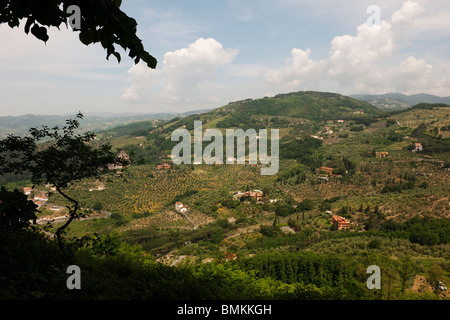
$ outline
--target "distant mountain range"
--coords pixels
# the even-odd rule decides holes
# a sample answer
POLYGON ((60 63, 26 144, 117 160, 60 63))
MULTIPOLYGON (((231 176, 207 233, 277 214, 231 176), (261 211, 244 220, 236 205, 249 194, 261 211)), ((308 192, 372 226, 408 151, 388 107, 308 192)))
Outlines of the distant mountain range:
POLYGON ((433 95, 427 94, 421 94, 407 95, 399 93, 385 93, 387 94, 369 95, 351 95, 350 97, 364 101, 369 103, 380 109, 385 110, 397 110, 406 109, 411 107, 420 103, 439 103, 450 104, 450 97, 441 97, 433 95))
MULTIPOLYGON (((82 131, 99 131, 135 122, 149 120, 155 120, 160 119, 167 120, 199 113, 204 112, 204 110, 197 110, 183 113, 171 113, 173 112, 162 113, 83 113, 84 117, 80 123, 82 131)), ((9 134, 13 134, 23 136, 29 134, 29 128, 36 127, 47 126, 52 127, 57 126, 62 127, 67 119, 75 118, 75 114, 57 115, 38 115, 29 114, 18 116, 8 116, 0 117, 0 139, 4 138, 9 134)))

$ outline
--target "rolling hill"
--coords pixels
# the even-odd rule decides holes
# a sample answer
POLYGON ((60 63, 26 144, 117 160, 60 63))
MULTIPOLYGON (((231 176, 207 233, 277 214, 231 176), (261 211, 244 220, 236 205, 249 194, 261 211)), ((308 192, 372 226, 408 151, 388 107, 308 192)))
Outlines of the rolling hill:
POLYGON ((408 95, 397 93, 385 93, 387 94, 369 95, 351 95, 353 98, 368 102, 373 105, 382 110, 401 110, 406 109, 421 103, 437 103, 450 104, 450 97, 441 97, 433 95, 427 94, 418 94, 408 95))
MULTIPOLYGON (((407 109, 386 113, 366 102, 333 93, 311 92, 298 92, 267 98, 232 102, 228 105, 201 113, 176 117, 159 122, 141 121, 101 131, 95 143, 109 143, 118 151, 123 150, 132 155, 131 167, 111 171, 102 181, 86 180, 72 185, 65 191, 80 202, 83 212, 88 213, 94 208, 112 213, 109 218, 73 221, 66 233, 68 237, 86 241, 90 237, 112 245, 108 240, 119 238, 123 244, 141 247, 139 257, 146 257, 177 270, 179 265, 188 270, 210 269, 217 274, 223 274, 224 266, 232 266, 229 276, 242 276, 254 273, 281 281, 282 286, 289 284, 315 286, 322 292, 328 287, 321 280, 325 271, 322 257, 339 256, 334 269, 338 280, 344 265, 355 267, 345 278, 361 286, 365 293, 357 296, 376 297, 366 290, 366 267, 375 263, 390 269, 393 275, 389 286, 377 293, 377 299, 421 299, 426 296, 423 292, 407 291, 399 270, 405 266, 414 269, 411 274, 423 276, 443 269, 439 277, 449 284, 448 270, 450 235, 450 187, 449 104, 422 104, 407 109), (262 176, 257 165, 208 165, 172 164, 169 156, 174 143, 169 140, 174 130, 183 127, 191 131, 195 120, 201 120, 205 128, 280 128, 280 166, 277 175, 262 176), (306 257, 312 265, 303 270, 297 268, 306 257), (182 202, 187 211, 182 213, 176 210, 175 202, 182 202), (165 169, 157 165, 163 163, 171 165, 165 169), (273 262, 276 268, 265 268, 273 262)), ((38 214, 41 218, 67 214, 65 198, 54 192, 38 214), (60 212, 52 211, 55 205, 61 206, 60 212)), ((34 190, 51 192, 50 186, 36 186, 34 190)), ((27 181, 19 181, 14 186, 29 186, 27 181)), ((442 295, 439 291, 431 298, 439 300, 442 295)), ((54 226, 48 225, 45 231, 51 231, 54 226)))
MULTIPOLYGON (((205 128, 253 128, 257 129, 274 127, 283 128, 293 127, 301 123, 311 123, 335 120, 346 120, 361 123, 372 121, 383 113, 369 103, 335 93, 313 92, 302 92, 277 95, 271 98, 251 99, 233 102, 219 108, 192 115, 173 118, 150 132, 168 133, 177 128, 184 126, 189 129, 193 129, 193 121, 200 120, 205 128)), ((126 130, 122 127, 112 129, 108 131, 110 135, 118 137, 140 131, 142 124, 137 123, 128 125, 126 130)))
MULTIPOLYGON (((132 155, 133 164, 128 174, 129 183, 118 182, 102 193, 100 198, 87 191, 77 191, 90 207, 97 201, 105 203, 109 210, 126 214, 150 212, 164 209, 173 198, 192 189, 199 193, 192 196, 191 205, 201 212, 211 212, 211 208, 219 204, 221 200, 212 200, 219 189, 234 192, 246 185, 254 186, 258 189, 269 188, 295 201, 340 198, 332 207, 337 210, 342 206, 352 203, 351 207, 377 203, 400 219, 405 219, 405 200, 391 203, 394 193, 384 192, 397 182, 401 185, 407 181, 408 172, 414 172, 416 183, 435 187, 436 196, 447 188, 448 173, 441 171, 450 153, 448 138, 449 105, 431 104, 421 104, 403 111, 398 111, 386 114, 367 103, 336 94, 313 92, 299 92, 267 98, 233 102, 220 108, 197 114, 174 118, 158 124, 146 121, 116 127, 99 133, 100 141, 109 142, 117 151, 123 150, 132 155), (281 165, 277 176, 263 178, 257 174, 259 170, 250 166, 196 166, 184 165, 176 166, 176 170, 164 173, 156 169, 156 165, 170 161, 168 156, 176 142, 169 141, 173 130, 183 127, 192 130, 194 120, 201 120, 205 128, 279 128, 281 137, 280 146, 281 165), (332 167, 335 178, 330 180, 325 176, 316 174, 321 166, 332 167), (412 151, 416 143, 422 143, 423 150, 418 153, 412 151), (390 155, 385 159, 377 158, 376 152, 384 152, 390 155), (114 200, 117 193, 124 196, 114 200)), ((429 210, 425 204, 414 208, 412 216, 429 210)), ((447 216, 450 212, 446 209, 440 213, 433 211, 434 215, 447 216)), ((415 188, 411 193, 427 191, 415 188)))

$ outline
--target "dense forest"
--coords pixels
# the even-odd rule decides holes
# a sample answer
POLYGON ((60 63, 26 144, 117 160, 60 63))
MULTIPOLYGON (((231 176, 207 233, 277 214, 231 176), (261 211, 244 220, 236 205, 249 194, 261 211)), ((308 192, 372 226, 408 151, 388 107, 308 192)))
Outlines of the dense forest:
MULTIPOLYGON (((188 267, 171 267, 158 263, 137 245, 129 245, 118 240, 117 236, 112 235, 92 237, 88 239, 74 239, 64 252, 42 235, 28 231, 3 231, 0 236, 2 245, 0 252, 1 259, 10 263, 0 265, 1 273, 9 275, 0 279, 2 299, 132 299, 164 300, 178 299, 185 300, 198 299, 203 300, 228 299, 274 299, 331 300, 402 299, 422 299, 426 296, 404 291, 411 276, 418 267, 411 259, 394 260, 383 254, 368 251, 363 255, 353 258, 309 252, 283 253, 279 252, 265 253, 249 258, 243 258, 236 262, 214 262, 188 267), (365 284, 367 277, 365 267, 368 261, 375 261, 382 266, 392 268, 389 280, 393 282, 391 287, 375 291, 368 290, 365 284), (66 286, 68 276, 66 269, 71 265, 78 265, 82 273, 82 290, 68 290, 66 286)), ((435 275, 443 274, 441 269, 436 266, 435 275)), ((427 297, 434 298, 431 292, 427 297)))

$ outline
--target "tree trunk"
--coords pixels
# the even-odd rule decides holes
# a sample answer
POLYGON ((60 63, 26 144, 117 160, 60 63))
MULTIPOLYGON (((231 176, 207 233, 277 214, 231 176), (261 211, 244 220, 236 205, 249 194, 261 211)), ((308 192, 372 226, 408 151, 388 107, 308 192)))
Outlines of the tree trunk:
POLYGON ((71 222, 75 219, 78 208, 79 202, 71 198, 61 191, 59 187, 56 187, 57 191, 64 197, 68 200, 73 203, 73 207, 68 207, 69 211, 69 219, 62 226, 58 228, 55 234, 57 239, 59 248, 62 250, 64 248, 61 236, 61 233, 68 227, 71 222))

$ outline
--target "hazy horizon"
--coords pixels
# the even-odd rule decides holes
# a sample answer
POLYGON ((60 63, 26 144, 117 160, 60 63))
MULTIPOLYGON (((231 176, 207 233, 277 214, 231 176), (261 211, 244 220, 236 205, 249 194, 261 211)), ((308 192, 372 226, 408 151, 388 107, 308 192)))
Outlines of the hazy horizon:
MULTIPOLYGON (((73 112, 55 113, 42 114, 32 113, 28 113, 12 115, 0 115, 0 118, 11 117, 30 116, 73 116, 80 111, 84 116, 105 117, 111 117, 147 115, 170 114, 181 114, 188 113, 203 112, 214 109, 219 108, 229 103, 234 102, 240 100, 234 100, 226 103, 222 105, 209 108, 203 108, 194 110, 184 111, 183 110, 177 111, 127 111, 104 111, 92 111, 74 110, 73 112)), ((371 94, 367 94, 368 95, 374 95, 372 96, 395 94, 403 94, 396 92, 385 92, 387 93, 371 94)), ((445 96, 431 95, 432 96, 444 99, 450 99, 450 96, 445 96)), ((419 95, 430 95, 424 93, 417 93, 419 94, 404 95, 409 97, 419 95)), ((350 97, 360 95, 365 95, 365 94, 356 94, 354 95, 350 94, 348 95, 344 95, 350 97)), ((262 97, 255 97, 250 99, 256 99, 265 98, 261 96, 262 97)), ((290 92, 276 93, 279 94, 289 93, 290 92)), ((341 93, 335 92, 330 92, 333 93, 339 94, 341 93)))
POLYGON ((373 14, 367 10, 373 2, 343 0, 338 3, 328 0, 316 2, 284 0, 274 3, 270 1, 246 2, 231 0, 221 2, 199 1, 192 3, 184 1, 158 1, 129 0, 122 3, 122 10, 138 21, 138 33, 147 51, 159 61, 155 70, 136 64, 121 50, 122 60, 120 64, 113 58, 106 60, 106 53, 99 44, 86 46, 79 41, 78 34, 64 28, 49 30, 50 39, 46 44, 23 32, 24 25, 13 29, 3 23, 0 27, 0 38, 5 44, 0 49, 0 93, 2 97, 0 116, 13 116, 31 114, 71 114, 80 110, 84 113, 121 112, 145 113, 183 112, 218 108, 233 101, 299 91, 317 91, 338 93, 344 95, 398 93, 410 95, 423 93, 443 97, 450 97, 450 49, 447 44, 450 39, 450 2, 441 0, 380 0, 377 4, 380 10, 380 21, 370 25, 373 14))

